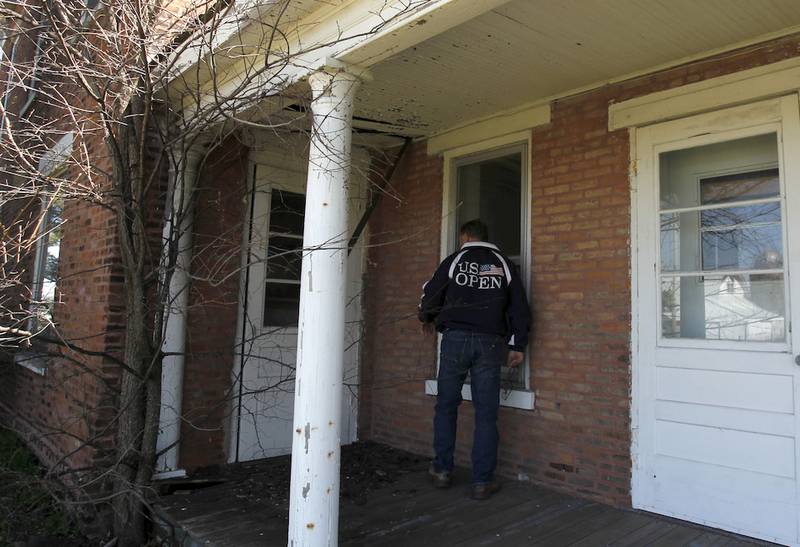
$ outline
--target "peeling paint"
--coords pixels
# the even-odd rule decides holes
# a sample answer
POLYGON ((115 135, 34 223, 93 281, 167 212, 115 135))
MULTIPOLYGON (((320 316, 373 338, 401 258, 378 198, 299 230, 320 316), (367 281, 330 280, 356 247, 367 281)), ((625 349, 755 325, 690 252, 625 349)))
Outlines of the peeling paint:
POLYGON ((306 483, 302 490, 302 495, 304 499, 308 497, 307 496, 310 490, 310 483, 306 483))
POLYGON ((311 431, 310 422, 305 425, 305 453, 308 454, 309 448, 309 440, 311 435, 311 431))

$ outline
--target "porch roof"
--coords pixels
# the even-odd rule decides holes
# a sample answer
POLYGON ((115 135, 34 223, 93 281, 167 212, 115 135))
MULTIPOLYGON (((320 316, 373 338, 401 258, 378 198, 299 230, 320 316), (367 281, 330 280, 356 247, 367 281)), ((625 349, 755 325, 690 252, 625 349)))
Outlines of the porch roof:
POLYGON ((691 0, 567 0, 556 2, 545 0, 512 0, 372 66, 372 81, 365 82, 357 97, 356 116, 407 128, 420 135, 433 135, 474 120, 528 103, 534 104, 718 53, 800 31, 800 1, 778 0, 768 3, 745 0, 710 0, 702 3, 691 0))
MULTIPOLYGON (((789 0, 754 2, 750 0, 616 0, 566 0, 555 2, 548 0, 433 0, 409 3, 398 0, 347 0, 332 2, 305 0, 290 4, 294 12, 282 16, 290 42, 288 49, 307 50, 282 71, 280 80, 296 94, 296 84, 329 59, 356 64, 369 69, 372 77, 363 83, 356 97, 354 126, 388 133, 430 137, 524 105, 544 104, 553 99, 774 38, 800 32, 800 2, 789 0), (401 7, 414 6, 405 14, 401 7)), ((217 59, 217 85, 221 95, 253 67, 257 55, 223 59, 217 59)), ((222 41, 235 40, 255 48, 262 42, 264 29, 252 24, 231 34, 223 34, 216 46, 224 52, 222 41)), ((260 114, 274 113, 287 105, 283 100, 259 106, 260 114)), ((269 21, 280 2, 270 2, 261 17, 269 21)))

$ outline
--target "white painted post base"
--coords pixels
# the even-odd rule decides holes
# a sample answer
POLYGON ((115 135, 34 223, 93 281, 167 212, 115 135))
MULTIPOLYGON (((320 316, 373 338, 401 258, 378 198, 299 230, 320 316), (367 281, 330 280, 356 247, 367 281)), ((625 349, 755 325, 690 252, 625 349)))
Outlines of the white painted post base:
POLYGON ((347 249, 347 188, 350 171, 353 99, 360 80, 339 67, 316 72, 308 78, 312 91, 313 128, 311 137, 306 201, 299 323, 294 410, 289 532, 289 545, 293 547, 336 546, 338 541, 341 409, 345 322, 347 249))

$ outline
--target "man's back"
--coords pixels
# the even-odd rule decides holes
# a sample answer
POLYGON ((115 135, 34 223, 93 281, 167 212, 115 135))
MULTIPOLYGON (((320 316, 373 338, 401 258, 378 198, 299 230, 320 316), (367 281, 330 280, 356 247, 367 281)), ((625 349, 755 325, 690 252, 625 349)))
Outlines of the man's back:
POLYGON ((460 250, 446 258, 441 264, 430 281, 424 287, 423 297, 420 306, 420 319, 424 322, 435 320, 438 330, 454 329, 506 336, 510 335, 509 344, 513 348, 525 348, 529 323, 529 312, 527 302, 519 275, 513 263, 499 251, 497 247, 487 242, 475 241, 464 244, 460 250))

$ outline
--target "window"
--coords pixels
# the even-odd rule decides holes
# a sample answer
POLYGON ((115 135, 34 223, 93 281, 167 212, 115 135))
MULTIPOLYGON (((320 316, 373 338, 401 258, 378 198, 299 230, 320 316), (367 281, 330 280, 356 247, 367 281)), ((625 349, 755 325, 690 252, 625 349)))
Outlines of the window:
MULTIPOLYGON (((59 298, 59 266, 65 221, 63 217, 64 209, 63 200, 56 194, 48 197, 42 201, 43 216, 36 242, 36 251, 33 259, 31 285, 30 319, 28 325, 28 330, 34 333, 41 333, 54 323, 54 307, 59 298)), ((38 172, 43 179, 52 181, 64 176, 67 171, 67 162, 71 156, 74 139, 73 132, 67 132, 52 147, 44 152, 38 163, 38 172)), ((42 350, 42 344, 34 340, 32 351, 18 351, 14 358, 17 363, 39 374, 44 374, 47 366, 46 356, 42 350)))
POLYGON ((85 29, 97 16, 97 12, 102 8, 102 4, 100 0, 84 0, 81 10, 80 26, 85 29))
POLYGON ((664 153, 660 155, 661 233, 661 332, 663 338, 680 338, 750 342, 782 342, 786 341, 785 322, 786 312, 782 199, 776 134, 768 134, 710 145, 664 153))
MULTIPOLYGON (((506 144, 487 151, 471 147, 447 153, 445 157, 444 221, 442 227, 442 255, 446 256, 458 249, 459 239, 458 229, 464 222, 477 218, 486 223, 489 230, 489 241, 494 244, 515 263, 522 275, 523 285, 529 290, 528 283, 531 264, 530 253, 531 245, 528 176, 528 133, 511 135, 503 139, 506 144)), ((515 369, 504 369, 502 375, 501 405, 527 409, 533 409, 533 393, 530 389, 530 374, 526 355, 525 364, 515 369)), ((426 393, 435 395, 436 381, 431 381, 426 384, 426 393)), ((466 385, 462 394, 468 401, 472 395, 466 385)))
POLYGON ((57 291, 59 262, 63 229, 63 201, 59 198, 54 198, 46 209, 45 218, 37 245, 33 277, 33 314, 31 330, 36 331, 42 330, 53 322, 53 309, 58 297, 57 291))
POLYGON ((305 195, 277 189, 272 189, 270 203, 269 231, 266 266, 266 280, 263 325, 267 327, 296 327, 299 319, 300 275, 302 261, 303 231, 305 203, 305 195))

